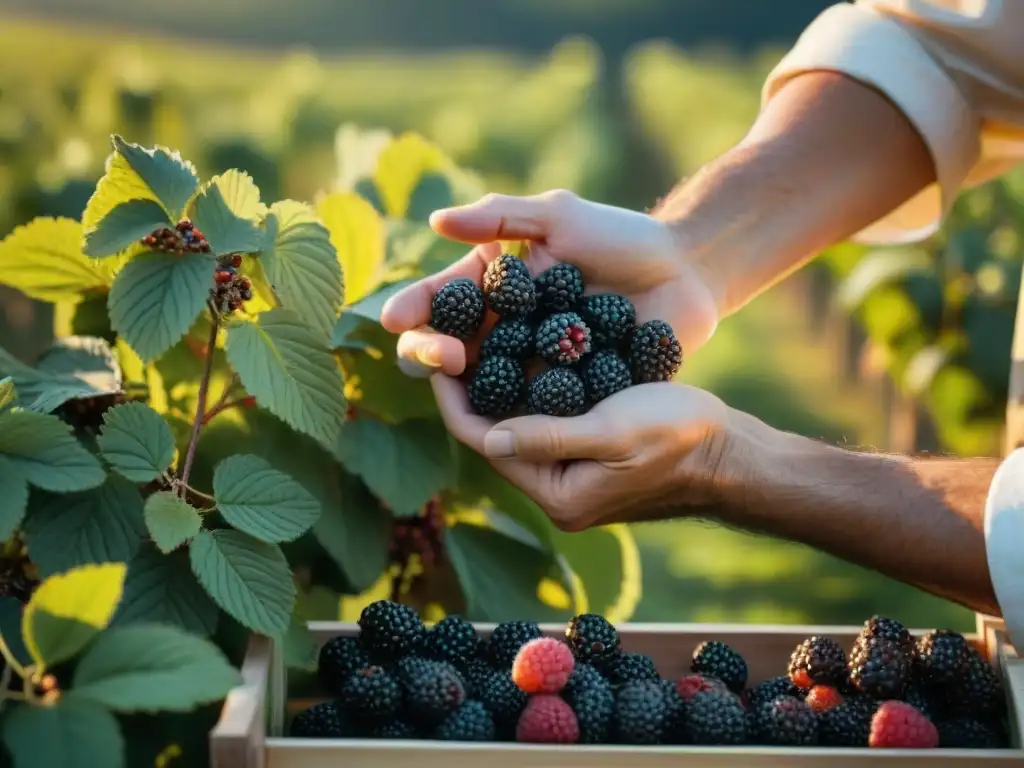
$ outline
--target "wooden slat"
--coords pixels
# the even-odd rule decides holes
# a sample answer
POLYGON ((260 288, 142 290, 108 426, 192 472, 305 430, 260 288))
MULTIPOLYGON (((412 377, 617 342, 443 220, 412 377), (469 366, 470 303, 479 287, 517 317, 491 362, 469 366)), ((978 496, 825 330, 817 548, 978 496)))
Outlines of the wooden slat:
POLYGON ((273 654, 272 643, 267 637, 253 635, 250 639, 241 670, 242 684, 231 691, 225 701, 220 718, 210 735, 211 768, 266 768, 266 710, 268 686, 271 678, 273 654))

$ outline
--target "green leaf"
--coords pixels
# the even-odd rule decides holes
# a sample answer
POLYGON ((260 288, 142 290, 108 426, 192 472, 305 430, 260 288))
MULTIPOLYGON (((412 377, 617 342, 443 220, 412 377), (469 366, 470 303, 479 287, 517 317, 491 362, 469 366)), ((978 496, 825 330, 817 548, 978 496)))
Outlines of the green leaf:
POLYGON ((120 393, 124 384, 116 358, 105 340, 86 336, 71 336, 57 341, 43 356, 35 369, 22 363, 0 349, 0 372, 11 376, 17 388, 19 405, 36 413, 49 413, 70 400, 92 398, 120 393))
POLYGON ((383 307, 388 300, 406 287, 417 281, 413 279, 406 279, 385 285, 360 301, 352 304, 344 309, 345 314, 355 314, 379 324, 383 307))
POLYGON ((932 261, 927 252, 916 248, 887 248, 873 250, 861 259, 839 288, 837 296, 841 304, 849 311, 858 308, 875 289, 916 272, 931 269, 932 261))
POLYGON ((103 430, 97 439, 102 454, 117 472, 136 483, 147 483, 157 478, 170 466, 175 454, 175 443, 170 428, 162 417, 147 405, 137 402, 130 402, 112 408, 105 413, 103 430))
POLYGON ((252 253, 260 250, 263 246, 265 235, 254 220, 245 217, 234 210, 232 204, 239 204, 237 197, 238 190, 236 176, 231 176, 226 180, 220 175, 210 180, 203 188, 192 204, 192 212, 191 217, 195 226, 202 231, 216 256, 232 253, 252 253))
POLYGON ((100 258, 120 254, 160 227, 174 226, 168 215, 159 203, 152 200, 134 199, 119 204, 100 220, 96 228, 88 232, 84 238, 84 251, 87 256, 93 258, 100 258))
POLYGON ((114 621, 118 625, 139 622, 156 622, 180 627, 193 633, 205 636, 212 635, 217 626, 219 611, 192 572, 188 554, 184 549, 165 555, 160 554, 152 544, 144 544, 130 563, 124 589, 124 596, 114 621))
POLYGON ((334 444, 344 420, 346 407, 342 389, 343 383, 338 365, 323 341, 292 312, 278 307, 260 315, 255 323, 240 323, 229 328, 226 349, 228 362, 237 373, 249 394, 255 397, 261 406, 297 430, 313 437, 326 447, 334 444))
POLYGON ((125 158, 128 164, 172 217, 176 219, 181 213, 199 185, 198 177, 192 164, 182 159, 180 153, 161 147, 147 149, 139 145, 126 142, 119 136, 113 136, 113 143, 115 151, 125 158))
POLYGON ((315 672, 318 664, 318 647, 310 631, 307 622, 297 611, 292 615, 288 630, 283 640, 283 653, 284 661, 288 668, 315 672))
POLYGON ((102 484, 106 476, 98 460, 81 446, 71 433, 69 426, 54 416, 19 410, 12 410, 0 414, 0 453, 33 485, 44 490, 60 493, 90 489, 102 484))
POLYGON ((220 607, 249 629, 276 638, 281 638, 287 631, 295 602, 296 592, 287 560, 277 545, 265 543, 237 531, 220 530, 212 532, 202 531, 193 541, 190 547, 190 558, 193 570, 201 584, 220 607))
POLYGON ((119 725, 113 714, 99 704, 67 693, 55 706, 47 707, 20 705, 3 720, 3 738, 14 760, 14 768, 125 768, 125 744, 119 725))
POLYGON ((17 394, 13 379, 10 376, 0 379, 0 412, 8 409, 14 406, 17 401, 17 394))
POLYGON ((421 176, 411 194, 406 219, 425 222, 434 211, 450 207, 454 204, 454 196, 451 182, 445 175, 435 172, 427 172, 421 176))
POLYGON ((184 256, 162 253, 145 253, 132 260, 119 274, 110 292, 108 306, 112 328, 123 336, 144 361, 150 361, 162 355, 184 336, 206 304, 212 287, 215 260, 210 254, 191 254, 184 256))
POLYGON ((335 471, 343 476, 330 496, 332 503, 323 503, 323 513, 312 531, 321 545, 340 567, 356 592, 361 592, 374 584, 386 567, 393 520, 391 515, 356 477, 335 471))
POLYGON ((419 420, 393 425, 369 418, 358 418, 344 425, 335 447, 335 456, 349 471, 362 477, 367 486, 399 516, 414 515, 433 496, 452 485, 456 475, 456 465, 447 431, 439 422, 419 420))
POLYGON ((80 299, 86 292, 106 290, 113 278, 109 271, 88 259, 82 251, 82 227, 78 222, 65 218, 49 218, 39 217, 25 225, 17 227, 0 244, 0 283, 13 287, 33 299, 50 302, 80 299))
POLYGON ((44 575, 54 574, 85 563, 126 562, 132 558, 146 533, 143 501, 137 487, 122 477, 110 475, 104 484, 92 490, 66 495, 45 495, 33 508, 25 524, 25 531, 34 561, 44 575))
POLYGON ((112 628, 100 635, 76 666, 72 686, 73 695, 92 700, 118 712, 151 711, 190 711, 198 705, 222 700, 232 688, 241 684, 241 675, 230 664, 220 649, 208 641, 173 627, 157 625, 136 625, 119 628, 112 628))
POLYGON ((273 543, 293 541, 306 532, 317 520, 321 511, 320 504, 304 487, 287 475, 276 470, 260 457, 248 455, 236 455, 221 461, 216 467, 213 480, 214 494, 219 512, 230 525, 262 541, 273 543))
POLYGON ((22 631, 26 646, 35 663, 47 668, 73 657, 99 632, 109 625, 122 595, 126 571, 125 563, 111 563, 76 567, 64 573, 46 578, 37 588, 25 609, 22 619, 22 631))
POLYGON ((378 156, 373 178, 379 190, 388 214, 394 218, 405 218, 413 191, 425 173, 441 170, 445 164, 445 157, 440 149, 418 134, 406 133, 399 136, 386 147, 378 156))
POLYGON ((349 304, 359 301, 368 295, 382 278, 385 256, 385 231, 383 219, 370 203, 354 192, 339 192, 324 196, 317 205, 316 212, 327 229, 345 278, 345 303, 349 304))
POLYGON ((237 169, 231 169, 213 178, 210 183, 215 183, 226 205, 235 216, 257 223, 263 220, 267 213, 267 207, 260 201, 260 193, 251 176, 237 169))
POLYGON ((265 221, 268 242, 260 257, 266 276, 282 306, 294 311, 313 328, 329 336, 343 301, 344 291, 342 269, 329 234, 309 206, 289 200, 274 203, 265 221))
POLYGON ((164 553, 169 553, 197 535, 202 526, 202 519, 198 511, 184 500, 179 498, 170 492, 159 492, 146 499, 144 513, 146 526, 154 543, 164 553))
POLYGON ((640 558, 636 543, 628 527, 623 525, 612 525, 579 532, 567 533, 556 530, 553 535, 557 551, 582 583, 588 599, 588 610, 605 616, 614 622, 629 621, 642 594, 642 579, 640 558))
POLYGON ((24 518, 29 496, 28 484, 24 476, 11 461, 0 455, 0 499, 4 499, 0 506, 0 541, 5 541, 12 536, 24 518))

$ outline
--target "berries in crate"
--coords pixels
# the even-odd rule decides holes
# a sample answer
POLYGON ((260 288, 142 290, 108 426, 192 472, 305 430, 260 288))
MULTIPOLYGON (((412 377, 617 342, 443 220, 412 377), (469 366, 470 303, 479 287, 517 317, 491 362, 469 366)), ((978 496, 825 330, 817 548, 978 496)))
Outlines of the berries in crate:
POLYGON ((349 762, 363 766, 390 766, 414 759, 419 766, 503 765, 536 766, 689 765, 850 765, 892 763, 936 766, 985 764, 1024 765, 1019 699, 1024 693, 1024 668, 998 627, 968 637, 949 630, 910 631, 895 618, 872 616, 860 627, 794 627, 747 625, 613 625, 597 614, 580 614, 564 625, 541 625, 527 620, 475 625, 453 615, 427 627, 410 607, 382 600, 366 607, 357 624, 315 623, 310 626, 320 644, 316 689, 289 700, 283 666, 264 638, 253 638, 248 661, 250 694, 269 695, 270 724, 242 729, 238 712, 262 712, 262 704, 229 700, 212 742, 216 767, 319 768, 349 762), (232 757, 246 753, 255 763, 232 757), (252 738, 266 727, 266 738, 252 738))

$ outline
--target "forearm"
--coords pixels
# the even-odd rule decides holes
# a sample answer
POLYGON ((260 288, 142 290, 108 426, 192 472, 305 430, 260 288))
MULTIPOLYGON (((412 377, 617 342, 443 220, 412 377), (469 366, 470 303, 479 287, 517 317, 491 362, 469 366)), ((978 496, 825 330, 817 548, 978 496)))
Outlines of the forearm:
POLYGON ((723 521, 808 545, 986 613, 999 614, 988 568, 983 526, 985 501, 999 461, 995 459, 911 458, 848 451, 770 428, 746 414, 737 414, 730 445, 730 465, 743 468, 723 480, 723 521))
POLYGON ((828 72, 812 72, 793 79, 770 101, 744 140, 673 191, 654 211, 654 216, 672 222, 683 256, 704 274, 716 296, 722 316, 727 315, 829 246, 848 237, 885 215, 936 179, 932 160, 922 139, 900 111, 878 92, 842 75, 828 72))

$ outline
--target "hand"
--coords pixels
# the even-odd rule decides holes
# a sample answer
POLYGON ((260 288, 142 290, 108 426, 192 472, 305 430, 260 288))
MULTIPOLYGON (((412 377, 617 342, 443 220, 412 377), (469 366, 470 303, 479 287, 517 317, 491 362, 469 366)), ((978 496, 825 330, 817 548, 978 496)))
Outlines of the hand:
POLYGON ((430 225, 444 237, 476 245, 469 254, 445 270, 414 283, 389 300, 382 311, 382 323, 389 332, 402 334, 397 345, 399 358, 457 377, 474 359, 480 338, 468 343, 430 331, 428 325, 433 294, 448 280, 466 276, 481 285, 484 270, 500 253, 499 240, 530 240, 528 266, 535 275, 560 261, 578 266, 587 286, 587 293, 615 292, 629 297, 636 307, 638 324, 654 319, 666 320, 673 328, 686 354, 690 354, 711 337, 718 321, 717 305, 710 288, 695 266, 688 264, 669 226, 645 214, 583 200, 568 192, 558 190, 530 197, 489 195, 470 205, 434 212, 430 225))
POLYGON ((472 411, 462 382, 442 374, 430 378, 447 429, 459 440, 489 458, 494 468, 538 503, 560 529, 573 532, 601 524, 661 518, 685 512, 686 508, 713 503, 718 489, 741 474, 731 458, 727 427, 729 411, 723 402, 706 391, 673 383, 656 383, 630 387, 602 401, 584 415, 575 417, 521 416, 495 424, 472 411))

